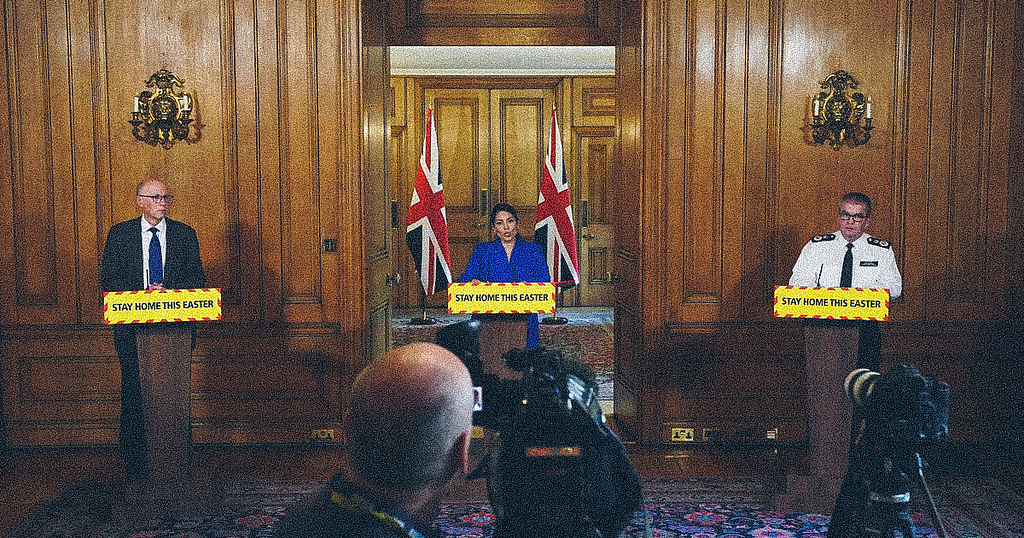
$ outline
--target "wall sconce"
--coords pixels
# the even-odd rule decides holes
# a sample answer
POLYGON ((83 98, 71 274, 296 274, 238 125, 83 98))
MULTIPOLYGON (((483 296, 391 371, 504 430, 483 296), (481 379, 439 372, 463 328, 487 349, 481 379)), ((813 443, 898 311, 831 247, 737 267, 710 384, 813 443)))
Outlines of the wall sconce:
MULTIPOLYGON (((159 145, 169 150, 177 140, 187 140, 190 132, 191 114, 194 101, 191 95, 182 91, 175 93, 173 87, 183 88, 184 81, 166 69, 162 69, 152 75, 146 83, 147 87, 157 87, 156 92, 144 91, 134 97, 134 104, 132 119, 128 122, 133 125, 133 135, 137 139, 153 146, 159 145)), ((195 135, 198 140, 198 124, 195 135)))
POLYGON ((857 146, 867 143, 870 138, 870 132, 873 128, 872 121, 871 98, 857 91, 849 95, 848 90, 857 88, 858 82, 842 69, 829 75, 824 81, 820 82, 820 87, 825 90, 814 96, 812 101, 813 121, 810 125, 814 142, 820 144, 827 142, 835 150, 839 150, 841 146, 848 143, 857 146))

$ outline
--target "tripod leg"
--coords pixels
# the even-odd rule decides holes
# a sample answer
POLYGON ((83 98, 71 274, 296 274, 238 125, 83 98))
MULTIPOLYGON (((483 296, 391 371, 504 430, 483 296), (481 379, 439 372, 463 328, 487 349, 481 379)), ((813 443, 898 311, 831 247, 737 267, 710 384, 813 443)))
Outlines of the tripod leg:
MULTIPOLYGON (((946 538, 946 534, 934 500, 925 480, 921 466, 919 464, 918 469, 917 477, 926 497, 927 503, 927 507, 929 511, 929 516, 932 520, 937 532, 938 538, 946 538)), ((920 456, 918 455, 918 459, 920 462, 920 456)))
POLYGON ((857 530, 862 526, 863 514, 866 507, 867 488, 854 477, 848 473, 840 489, 828 527, 827 538, 857 538, 857 530))

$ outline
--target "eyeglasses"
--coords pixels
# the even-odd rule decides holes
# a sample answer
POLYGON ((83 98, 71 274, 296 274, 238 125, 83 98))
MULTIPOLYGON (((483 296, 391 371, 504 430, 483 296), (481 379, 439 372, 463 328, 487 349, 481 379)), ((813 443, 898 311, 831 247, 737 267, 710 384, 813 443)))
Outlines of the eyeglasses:
POLYGON ((149 198, 157 202, 161 202, 170 203, 174 200, 174 195, 149 195, 139 194, 138 196, 142 197, 149 198))
POLYGON ((838 215, 840 219, 846 221, 850 221, 854 223, 859 223, 869 217, 863 214, 851 214, 844 211, 840 211, 838 215))

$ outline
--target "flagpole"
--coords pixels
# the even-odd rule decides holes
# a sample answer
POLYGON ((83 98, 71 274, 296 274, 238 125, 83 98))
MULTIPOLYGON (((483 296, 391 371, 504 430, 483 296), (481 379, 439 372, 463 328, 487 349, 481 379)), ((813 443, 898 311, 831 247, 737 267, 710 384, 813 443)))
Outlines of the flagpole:
POLYGON ((438 321, 427 315, 427 296, 433 294, 440 288, 446 287, 451 283, 448 234, 436 132, 432 108, 427 108, 424 129, 424 138, 419 166, 417 167, 407 221, 406 239, 422 284, 421 295, 422 317, 410 319, 410 325, 432 325, 438 321))
POLYGON ((421 297, 422 317, 415 317, 411 319, 409 323, 412 325, 431 325, 438 322, 435 318, 427 316, 426 299, 426 293, 421 289, 421 297))
MULTIPOLYGON (((550 317, 544 318, 541 319, 541 323, 545 325, 563 325, 568 323, 568 319, 560 316, 556 316, 557 306, 557 302, 562 297, 560 293, 557 299, 556 297, 556 303, 555 308, 552 312, 550 317)), ((561 282, 555 284, 556 293, 560 286, 561 282)))

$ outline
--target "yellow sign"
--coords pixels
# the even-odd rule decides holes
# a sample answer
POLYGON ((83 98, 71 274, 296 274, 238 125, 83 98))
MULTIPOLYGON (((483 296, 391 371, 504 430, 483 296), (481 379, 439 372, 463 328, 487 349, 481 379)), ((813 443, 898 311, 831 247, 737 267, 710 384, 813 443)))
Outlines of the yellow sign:
POLYGON ((887 289, 842 288, 832 287, 808 287, 776 286, 774 297, 774 316, 781 317, 862 320, 888 321, 889 293, 887 289))
POLYGON ((183 289, 146 290, 104 293, 104 324, 152 323, 186 321, 208 321, 221 319, 221 290, 217 288, 183 289))
POLYGON ((448 289, 448 312, 455 314, 482 313, 553 313, 555 309, 555 292, 553 284, 549 283, 452 283, 448 289))

